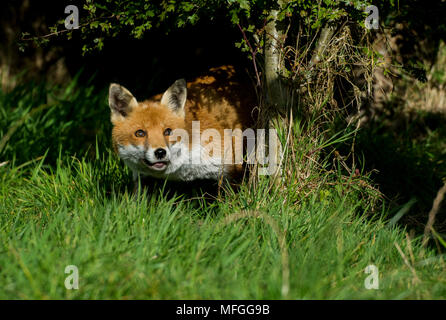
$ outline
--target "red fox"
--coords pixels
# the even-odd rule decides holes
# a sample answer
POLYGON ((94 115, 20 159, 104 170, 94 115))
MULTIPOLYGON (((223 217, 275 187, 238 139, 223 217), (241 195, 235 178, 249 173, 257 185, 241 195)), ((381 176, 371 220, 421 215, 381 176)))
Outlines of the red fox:
POLYGON ((188 83, 183 79, 176 80, 163 94, 156 95, 140 103, 125 87, 112 83, 109 89, 109 104, 111 111, 111 121, 113 125, 112 136, 114 149, 125 163, 132 171, 135 182, 139 176, 146 176, 177 181, 189 181, 202 179, 219 180, 224 177, 230 180, 243 171, 242 160, 234 161, 234 154, 241 151, 243 144, 235 145, 233 131, 240 132, 253 125, 256 98, 252 86, 237 79, 234 67, 229 66, 210 69, 208 75, 196 79, 188 83), (222 140, 229 135, 229 143, 222 140), (202 156, 209 152, 207 157, 202 156))

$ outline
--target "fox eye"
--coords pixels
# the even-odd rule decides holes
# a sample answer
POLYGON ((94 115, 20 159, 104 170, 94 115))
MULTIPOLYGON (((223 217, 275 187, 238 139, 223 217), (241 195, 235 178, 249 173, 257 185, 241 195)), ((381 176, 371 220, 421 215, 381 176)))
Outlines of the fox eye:
POLYGON ((170 136, 172 133, 172 129, 168 128, 166 130, 165 128, 164 135, 166 136, 170 136))
POLYGON ((136 137, 144 137, 146 136, 146 132, 143 130, 140 129, 136 131, 135 134, 136 137))

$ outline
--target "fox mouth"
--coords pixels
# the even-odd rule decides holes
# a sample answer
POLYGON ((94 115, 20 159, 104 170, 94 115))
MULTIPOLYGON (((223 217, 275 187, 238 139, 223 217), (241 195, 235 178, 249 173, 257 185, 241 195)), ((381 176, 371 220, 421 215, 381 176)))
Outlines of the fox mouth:
POLYGON ((167 161, 151 162, 144 158, 145 159, 141 159, 141 162, 147 167, 153 170, 156 170, 161 171, 165 169, 167 167, 168 163, 167 161))

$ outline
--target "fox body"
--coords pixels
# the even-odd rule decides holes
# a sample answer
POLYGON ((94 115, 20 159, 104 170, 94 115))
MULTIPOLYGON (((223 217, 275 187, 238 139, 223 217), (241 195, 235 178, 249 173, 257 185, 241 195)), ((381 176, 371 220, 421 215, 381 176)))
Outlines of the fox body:
POLYGON ((111 111, 111 121, 113 125, 112 136, 114 148, 120 157, 131 169, 135 179, 139 176, 148 176, 156 178, 180 181, 189 181, 201 179, 219 180, 223 177, 230 180, 241 173, 243 168, 242 163, 227 161, 228 153, 240 152, 240 145, 234 145, 234 137, 230 137, 229 143, 224 143, 225 129, 238 130, 238 132, 250 127, 253 122, 252 111, 256 101, 251 88, 237 80, 233 66, 225 66, 209 70, 209 74, 188 83, 183 79, 177 80, 163 93, 139 103, 128 90, 117 84, 111 84, 109 91, 109 103, 111 111), (212 141, 213 147, 209 156, 209 145, 212 141), (215 137, 221 137, 220 141, 215 137))

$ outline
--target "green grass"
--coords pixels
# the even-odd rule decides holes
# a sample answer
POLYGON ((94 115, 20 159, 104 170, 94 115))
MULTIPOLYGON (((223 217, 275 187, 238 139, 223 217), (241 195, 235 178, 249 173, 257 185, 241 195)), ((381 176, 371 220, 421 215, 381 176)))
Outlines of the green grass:
MULTIPOLYGON (((446 279, 443 256, 432 249, 422 249, 420 236, 407 241, 404 227, 388 224, 388 209, 377 210, 370 199, 377 196, 356 184, 354 177, 346 177, 336 172, 319 172, 308 178, 312 183, 302 189, 295 185, 268 189, 268 179, 262 179, 256 187, 244 183, 237 192, 229 191, 214 201, 194 200, 180 194, 175 197, 166 197, 162 189, 151 194, 133 195, 129 172, 110 150, 108 111, 105 91, 74 83, 66 90, 29 84, 0 95, 0 137, 4 137, 15 124, 23 122, 6 141, 0 153, 0 162, 9 161, 0 168, 0 298, 19 299, 352 299, 373 299, 444 298, 446 294, 446 279), (379 268, 380 290, 368 290, 364 288, 365 268, 371 263, 379 268), (67 290, 64 285, 67 265, 77 265, 79 272, 79 290, 67 290), (413 269, 406 265, 395 244, 399 246, 413 269), (26 117, 31 110, 42 105, 49 106, 26 117)), ((295 140, 303 148, 314 149, 310 138, 295 140)), ((321 138, 320 145, 328 143, 321 138)))

